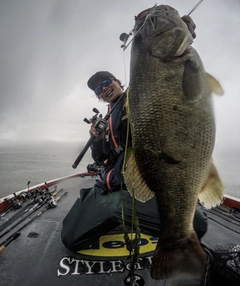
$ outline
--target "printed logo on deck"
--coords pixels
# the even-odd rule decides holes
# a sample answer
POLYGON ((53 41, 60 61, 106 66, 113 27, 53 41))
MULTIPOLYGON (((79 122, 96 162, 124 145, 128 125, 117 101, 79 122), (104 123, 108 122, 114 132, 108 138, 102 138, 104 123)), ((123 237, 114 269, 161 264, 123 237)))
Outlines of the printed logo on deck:
MULTIPOLYGON (((92 257, 88 259, 81 257, 76 257, 66 256, 61 259, 57 271, 57 276, 76 275, 87 275, 106 274, 123 273, 126 271, 130 271, 131 267, 129 262, 127 258, 129 256, 129 252, 126 248, 123 234, 113 234, 109 235, 103 236, 88 249, 79 251, 78 253, 84 255, 92 257), (105 257, 103 260, 99 257, 105 257)), ((138 257, 138 261, 134 264, 134 270, 138 270, 149 269, 152 263, 152 256, 151 252, 155 250, 158 239, 158 237, 149 236, 147 235, 141 234, 140 243, 140 254, 149 253, 148 255, 144 256, 138 257)), ((135 285, 144 285, 144 279, 143 281, 139 275, 135 277, 135 285)), ((128 285, 129 282, 128 275, 125 280, 125 285, 128 285)), ((133 234, 134 239, 135 234, 133 234)), ((130 238, 132 240, 131 235, 130 238)))
MULTIPOLYGON (((129 252, 126 248, 123 234, 113 234, 111 235, 107 235, 103 236, 88 249, 79 251, 78 253, 81 254, 98 257, 113 257, 128 256, 129 252)), ((140 254, 151 252, 155 250, 158 239, 158 237, 149 236, 147 235, 141 234, 140 242, 139 247, 140 245, 140 254)), ((135 234, 133 234, 134 238, 135 234)))

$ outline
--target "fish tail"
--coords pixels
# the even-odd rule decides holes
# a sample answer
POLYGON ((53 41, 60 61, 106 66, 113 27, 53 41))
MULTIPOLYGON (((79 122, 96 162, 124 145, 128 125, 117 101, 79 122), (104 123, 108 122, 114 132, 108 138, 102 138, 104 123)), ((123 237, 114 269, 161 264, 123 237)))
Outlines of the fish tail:
POLYGON ((207 263, 207 255, 201 246, 199 241, 195 232, 189 237, 179 240, 173 244, 169 242, 165 243, 163 241, 159 240, 157 247, 152 260, 151 273, 151 278, 160 280, 167 279, 171 279, 177 281, 181 281, 182 285, 199 285, 198 283, 202 280, 204 276, 207 263))

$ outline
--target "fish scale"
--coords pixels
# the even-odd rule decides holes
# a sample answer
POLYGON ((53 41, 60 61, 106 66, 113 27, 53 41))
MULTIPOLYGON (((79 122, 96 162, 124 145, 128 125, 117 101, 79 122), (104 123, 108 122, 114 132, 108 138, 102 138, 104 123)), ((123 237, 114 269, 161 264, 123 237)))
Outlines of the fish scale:
MULTIPOLYGON (((163 9, 165 13, 158 13, 157 16, 146 22, 144 27, 138 32, 132 43, 130 75, 129 114, 131 122, 133 149, 129 150, 129 158, 126 165, 125 180, 128 189, 138 199, 143 200, 151 197, 148 193, 155 193, 158 204, 161 224, 159 239, 153 261, 151 272, 152 277, 156 279, 163 279, 177 273, 182 272, 190 276, 194 273, 197 279, 203 275, 206 263, 206 255, 200 245, 193 228, 193 219, 199 193, 208 177, 209 170, 212 169, 212 156, 215 140, 215 124, 211 92, 207 76, 200 58, 195 49, 190 46, 192 39, 190 34, 177 11, 168 6, 162 5, 157 7, 157 11, 163 9), (175 57, 175 52, 181 53, 181 57, 175 57), (173 261, 165 266, 166 261, 173 261), (156 31, 150 33, 154 26, 156 31), (144 194, 145 198, 140 197, 144 194)), ((144 19, 136 19, 136 27, 141 26, 144 19)))

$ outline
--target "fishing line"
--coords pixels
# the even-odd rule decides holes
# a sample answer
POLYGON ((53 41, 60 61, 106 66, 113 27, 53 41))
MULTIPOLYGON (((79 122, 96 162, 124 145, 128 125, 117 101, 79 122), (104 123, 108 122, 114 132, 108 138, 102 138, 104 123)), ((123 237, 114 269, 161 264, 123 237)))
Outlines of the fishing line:
MULTIPOLYGON (((123 51, 128 48, 128 47, 135 37, 140 31, 143 28, 147 21, 150 16, 155 12, 157 5, 156 3, 150 10, 148 14, 147 14, 143 23, 137 31, 134 29, 133 29, 128 33, 130 34, 122 33, 120 36, 120 40, 122 40, 124 42, 122 46, 121 46, 123 49, 123 51), (130 36, 131 36, 133 35, 132 39, 127 43, 128 40, 130 36)), ((192 9, 188 14, 188 16, 194 11, 195 11, 198 6, 204 1, 202 0, 200 0, 192 9)))
POLYGON ((125 85, 128 86, 127 74, 126 69, 126 63, 125 52, 123 49, 123 63, 124 73, 125 81, 125 85))
POLYGON ((188 16, 200 5, 203 0, 202 0, 198 2, 189 13, 188 16))
POLYGON ((128 33, 130 34, 123 33, 120 37, 124 43, 121 47, 123 48, 123 51, 127 48, 136 36, 144 26, 146 23, 148 19, 157 6, 157 4, 155 4, 151 9, 148 14, 147 14, 145 19, 143 23, 137 31, 134 29, 133 29, 128 33), (127 45, 126 44, 128 40, 129 36, 130 36, 133 35, 132 39, 129 41, 127 45))
MULTIPOLYGON (((150 10, 148 14, 147 14, 143 23, 138 30, 132 29, 128 34, 124 33, 123 32, 120 36, 120 40, 123 41, 123 45, 120 46, 123 48, 123 58, 125 81, 126 85, 128 82, 127 83, 126 72, 126 64, 124 52, 129 46, 133 40, 140 31, 144 26, 146 23, 148 19, 155 11, 156 10, 157 4, 155 4, 150 10), (129 37, 131 36, 133 35, 132 39, 128 42, 129 37)), ((188 14, 188 16, 194 11, 195 11, 198 6, 204 1, 202 0, 200 0, 192 9, 188 14)))
POLYGON ((123 45, 122 43, 121 48, 123 48, 123 60, 124 68, 125 82, 127 86, 128 84, 126 83, 128 83, 126 75, 126 63, 124 51, 125 53, 125 51, 129 46, 135 37, 144 26, 145 25, 147 20, 152 13, 152 11, 154 11, 157 6, 157 4, 155 4, 151 9, 149 13, 147 15, 143 23, 137 31, 134 29, 131 30, 128 34, 124 33, 123 32, 120 36, 120 40, 123 41, 123 45), (130 36, 131 36, 133 35, 132 39, 127 43, 128 40, 130 36))

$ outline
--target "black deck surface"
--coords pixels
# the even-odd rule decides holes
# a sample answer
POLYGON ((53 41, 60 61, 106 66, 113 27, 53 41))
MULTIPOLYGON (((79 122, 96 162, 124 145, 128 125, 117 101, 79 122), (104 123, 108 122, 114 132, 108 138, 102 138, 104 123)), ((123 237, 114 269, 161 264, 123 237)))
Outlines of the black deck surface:
MULTIPOLYGON (((101 286, 110 285, 124 285, 124 280, 128 274, 127 266, 129 262, 127 256, 105 257, 84 255, 72 252, 65 248, 61 242, 60 235, 62 224, 62 220, 79 195, 80 188, 93 186, 94 182, 94 178, 73 178, 58 184, 58 189, 63 188, 69 193, 62 198, 57 207, 46 211, 21 231, 21 235, 14 241, 6 247, 5 251, 0 256, 0 286, 7 286, 19 285, 30 286, 80 285, 85 286, 96 285, 101 286)), ((240 212, 231 210, 223 206, 207 212, 209 219, 209 228, 207 234, 204 236, 203 243, 211 249, 219 249, 230 248, 240 244, 240 212)), ((151 261, 152 252, 148 252, 140 255, 140 259, 135 273, 144 279, 145 284, 138 283, 134 285, 144 285, 149 286, 160 285, 171 286, 173 282, 165 281, 157 281, 151 279, 149 270, 151 261)), ((212 282, 212 285, 227 285, 220 282, 212 282)), ((230 286, 236 284, 227 284, 230 286)), ((0 241, 4 240, 4 236, 0 241)))

